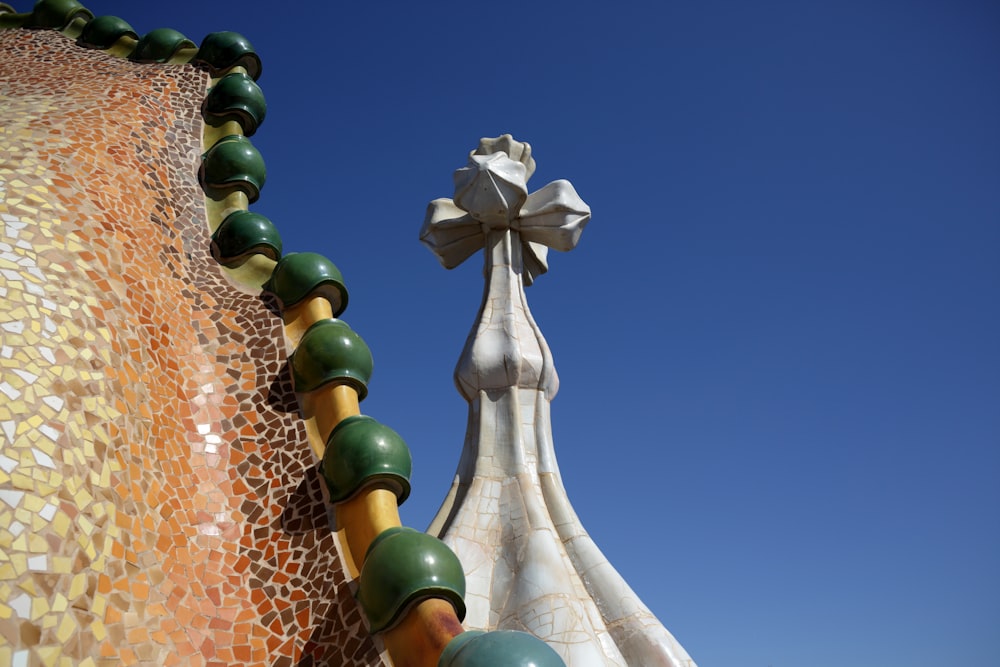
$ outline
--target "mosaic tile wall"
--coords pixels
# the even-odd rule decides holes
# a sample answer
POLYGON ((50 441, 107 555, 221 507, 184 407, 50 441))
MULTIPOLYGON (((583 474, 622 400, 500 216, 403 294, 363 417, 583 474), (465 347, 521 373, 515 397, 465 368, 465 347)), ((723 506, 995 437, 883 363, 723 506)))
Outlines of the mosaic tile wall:
POLYGON ((140 65, 82 48, 54 31, 7 30, 0 34, 0 665, 382 665, 346 581, 317 474, 291 389, 280 320, 259 297, 232 286, 210 255, 202 194, 196 178, 203 129, 198 111, 209 76, 191 66, 140 65))

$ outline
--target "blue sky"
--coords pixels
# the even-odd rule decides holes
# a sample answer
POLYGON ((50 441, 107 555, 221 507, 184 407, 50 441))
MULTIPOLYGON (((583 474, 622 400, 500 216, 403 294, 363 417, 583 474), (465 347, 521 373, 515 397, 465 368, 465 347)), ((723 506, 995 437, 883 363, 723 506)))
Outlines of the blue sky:
POLYGON ((268 182, 256 206, 280 228, 287 251, 316 250, 332 258, 346 276, 352 302, 344 317, 373 348, 376 369, 363 410, 401 432, 415 455, 414 493, 401 510, 405 523, 424 529, 447 491, 463 441, 466 408, 450 378, 483 291, 479 258, 446 272, 416 239, 428 200, 452 195, 451 174, 481 137, 509 132, 533 145, 538 168, 529 188, 567 177, 594 212, 576 250, 550 256, 550 270, 527 291, 532 310, 552 349, 563 385, 553 405, 556 450, 574 506, 599 546, 702 667, 995 666, 1000 660, 1000 90, 1000 8, 989 2, 577 2, 431 3, 91 2, 90 10, 124 17, 140 32, 173 26, 198 43, 209 31, 234 30, 247 35, 263 58, 268 119, 253 139, 268 163, 268 182))

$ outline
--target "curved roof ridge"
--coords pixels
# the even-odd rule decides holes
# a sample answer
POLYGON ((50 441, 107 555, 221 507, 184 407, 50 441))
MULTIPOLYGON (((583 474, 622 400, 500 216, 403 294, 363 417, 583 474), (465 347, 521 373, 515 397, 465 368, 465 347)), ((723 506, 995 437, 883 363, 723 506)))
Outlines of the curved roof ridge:
POLYGON ((38 0, 30 13, 16 13, 11 6, 0 3, 0 29, 47 29, 59 31, 83 48, 95 49, 142 64, 189 64, 207 70, 213 79, 202 106, 204 147, 198 177, 205 196, 205 212, 212 235, 212 255, 240 283, 273 296, 294 351, 289 358, 312 449, 321 462, 327 484, 348 479, 343 498, 331 498, 341 536, 337 541, 344 571, 359 582, 358 604, 392 659, 416 665, 458 667, 487 656, 507 655, 516 648, 525 659, 549 667, 563 664, 556 654, 538 639, 523 633, 466 633, 463 627, 465 583, 463 570, 451 549, 432 535, 401 527, 398 508, 409 492, 409 453, 404 443, 385 435, 392 430, 380 426, 358 442, 344 442, 346 429, 335 432, 339 425, 360 416, 359 401, 365 397, 372 359, 362 339, 337 318, 348 302, 342 277, 332 262, 312 253, 291 253, 283 257, 280 239, 270 220, 247 209, 258 198, 266 176, 263 160, 248 138, 264 118, 266 106, 256 80, 261 75, 261 61, 246 38, 235 32, 210 32, 198 46, 175 29, 159 28, 140 36, 126 21, 114 16, 96 17, 77 0, 38 0))
POLYGON ((170 28, 157 28, 140 36, 126 20, 116 16, 106 15, 97 17, 77 0, 39 0, 30 12, 18 13, 8 4, 0 3, 0 29, 21 28, 48 29, 56 30, 75 40, 81 47, 105 50, 111 54, 138 62, 202 65, 214 75, 234 67, 241 67, 256 81, 262 70, 260 59, 248 40, 241 34, 229 31, 209 33, 199 46, 179 32, 170 28))

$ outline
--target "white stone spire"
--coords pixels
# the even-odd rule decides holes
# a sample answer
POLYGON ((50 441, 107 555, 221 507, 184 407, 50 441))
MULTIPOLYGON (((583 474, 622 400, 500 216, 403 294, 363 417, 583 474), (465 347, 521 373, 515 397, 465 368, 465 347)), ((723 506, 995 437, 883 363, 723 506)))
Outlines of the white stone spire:
POLYGON ((528 308, 524 287, 547 269, 546 256, 549 247, 564 251, 574 248, 591 213, 568 181, 558 180, 529 195, 525 183, 535 169, 529 145, 506 136, 482 140, 466 167, 455 172, 455 199, 437 199, 430 203, 420 239, 451 269, 484 247, 486 285, 482 305, 455 371, 456 384, 470 406, 465 444, 454 483, 429 531, 444 540, 460 557, 467 576, 467 627, 474 630, 513 629, 529 631, 555 647, 569 667, 612 665, 639 667, 695 667, 687 653, 632 591, 586 533, 571 506, 561 480, 553 447, 549 409, 559 385, 551 353, 528 308))

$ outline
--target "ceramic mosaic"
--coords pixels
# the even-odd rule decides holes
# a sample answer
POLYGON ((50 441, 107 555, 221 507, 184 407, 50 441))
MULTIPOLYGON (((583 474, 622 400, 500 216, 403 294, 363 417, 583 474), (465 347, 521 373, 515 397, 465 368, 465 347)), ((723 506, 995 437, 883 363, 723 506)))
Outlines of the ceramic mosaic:
POLYGON ((567 180, 554 181, 530 194, 526 184, 536 168, 530 145, 506 135, 483 139, 454 177, 455 196, 431 201, 420 238, 447 269, 455 267, 479 250, 484 250, 486 286, 477 321, 468 337, 454 374, 456 387, 469 404, 469 417, 464 448, 453 485, 430 529, 455 551, 466 569, 468 628, 525 631, 545 641, 568 667, 697 667, 686 651, 637 596, 594 543, 574 511, 559 472, 551 425, 550 405, 560 386, 551 351, 528 307, 525 287, 547 270, 548 249, 573 250, 590 218, 590 209, 567 180))
POLYGON ((141 65, 77 46, 61 33, 11 29, 0 33, 0 399, 0 665, 375 665, 383 661, 363 622, 341 562, 321 484, 291 388, 280 317, 259 297, 234 286, 211 257, 197 167, 202 149, 199 109, 210 78, 191 65, 141 65))

